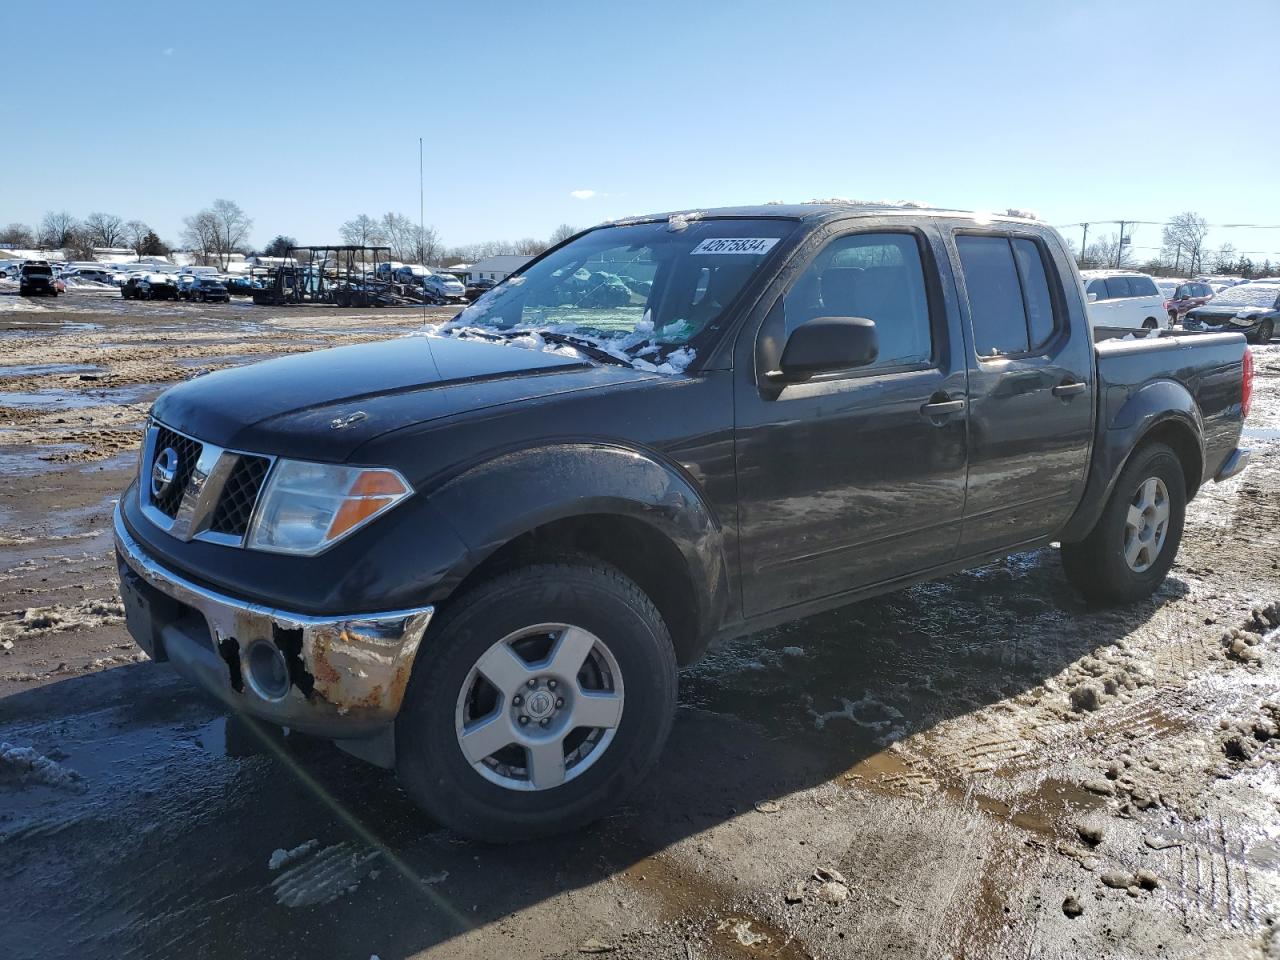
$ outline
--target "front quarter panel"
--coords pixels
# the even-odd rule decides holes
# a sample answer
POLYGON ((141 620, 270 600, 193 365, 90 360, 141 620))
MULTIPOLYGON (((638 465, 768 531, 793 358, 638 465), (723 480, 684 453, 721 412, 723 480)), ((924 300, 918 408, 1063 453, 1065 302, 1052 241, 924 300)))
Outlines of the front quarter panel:
POLYGON ((442 594, 452 590, 472 570, 498 549, 522 534, 557 520, 588 515, 612 515, 632 518, 653 527, 673 543, 683 557, 692 580, 701 636, 720 624, 728 602, 728 575, 724 530, 694 481, 678 466, 651 449, 604 442, 583 441, 558 443, 513 451, 480 464, 455 477, 430 494, 431 500, 450 520, 470 550, 466 564, 453 572, 437 591, 442 594))

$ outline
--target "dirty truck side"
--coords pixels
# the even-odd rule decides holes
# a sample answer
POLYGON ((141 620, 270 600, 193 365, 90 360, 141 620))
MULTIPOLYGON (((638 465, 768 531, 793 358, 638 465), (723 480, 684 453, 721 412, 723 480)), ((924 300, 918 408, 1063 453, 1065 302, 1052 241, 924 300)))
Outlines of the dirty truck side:
POLYGON ((695 661, 715 637, 747 632, 1059 540, 1066 575, 1096 603, 1144 598, 1166 577, 1178 547, 1187 502, 1203 484, 1239 473, 1248 457, 1238 445, 1251 391, 1251 358, 1238 334, 1092 340, 1079 278, 1056 233, 1035 221, 878 206, 771 206, 635 219, 592 229, 549 251, 431 334, 294 356, 200 377, 166 392, 153 407, 136 480, 121 498, 114 525, 129 628, 141 647, 235 709, 338 743, 396 771, 424 810, 462 833, 491 840, 519 840, 588 823, 620 800, 657 761, 673 717, 678 666, 695 661))

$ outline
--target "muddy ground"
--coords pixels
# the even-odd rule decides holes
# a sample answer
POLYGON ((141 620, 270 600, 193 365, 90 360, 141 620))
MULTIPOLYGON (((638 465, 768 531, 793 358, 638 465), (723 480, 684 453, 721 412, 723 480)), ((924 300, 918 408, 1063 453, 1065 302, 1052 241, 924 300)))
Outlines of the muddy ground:
POLYGON ((33 957, 569 957, 590 954, 635 958, 860 957, 1280 957, 1280 636, 1280 491, 1280 345, 1255 349, 1260 375, 1249 430, 1256 460, 1241 478, 1205 489, 1190 508, 1179 564, 1154 599, 1127 609, 1088 610, 1067 585, 1051 548, 731 643, 682 676, 681 710, 660 771, 621 811, 568 839, 500 849, 465 842, 422 818, 389 775, 319 742, 244 725, 135 650, 123 628, 108 534, 111 503, 127 482, 146 405, 166 385, 221 366, 414 329, 421 313, 131 303, 98 295, 29 302, 0 292, 0 892, 0 957, 33 957))

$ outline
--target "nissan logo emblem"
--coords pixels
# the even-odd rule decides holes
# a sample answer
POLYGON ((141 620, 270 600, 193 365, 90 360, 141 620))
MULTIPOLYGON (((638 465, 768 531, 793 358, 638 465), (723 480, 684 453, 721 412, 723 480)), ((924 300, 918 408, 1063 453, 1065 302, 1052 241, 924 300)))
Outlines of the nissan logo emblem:
POLYGON ((178 471, 179 459, 177 452, 171 447, 167 447, 156 456, 151 473, 151 490, 154 497, 162 496, 174 481, 178 471))

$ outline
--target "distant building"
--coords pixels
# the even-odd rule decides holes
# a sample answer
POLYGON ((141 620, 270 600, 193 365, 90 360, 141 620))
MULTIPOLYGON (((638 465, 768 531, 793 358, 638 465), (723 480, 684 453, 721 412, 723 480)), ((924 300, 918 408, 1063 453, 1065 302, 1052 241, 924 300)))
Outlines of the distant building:
POLYGON ((481 279, 490 279, 500 282, 530 262, 534 257, 523 255, 500 255, 483 259, 469 266, 466 271, 466 281, 471 282, 481 279))

